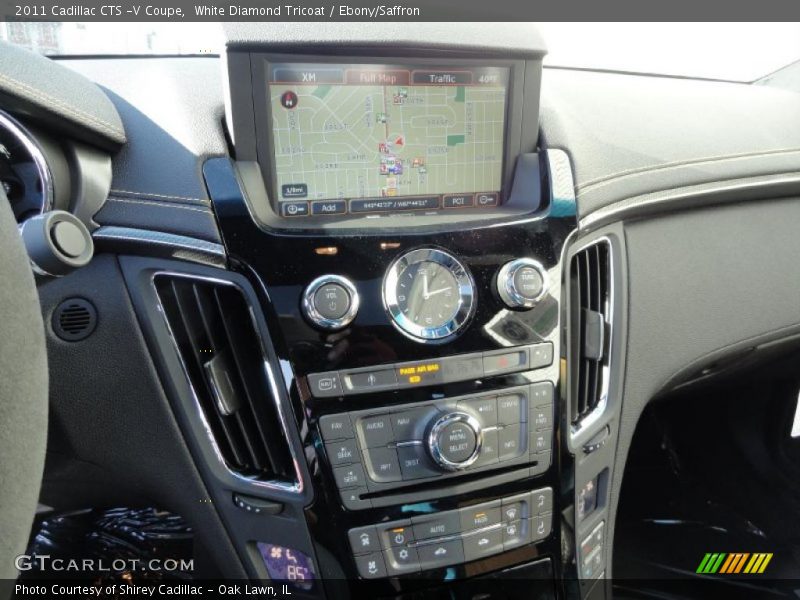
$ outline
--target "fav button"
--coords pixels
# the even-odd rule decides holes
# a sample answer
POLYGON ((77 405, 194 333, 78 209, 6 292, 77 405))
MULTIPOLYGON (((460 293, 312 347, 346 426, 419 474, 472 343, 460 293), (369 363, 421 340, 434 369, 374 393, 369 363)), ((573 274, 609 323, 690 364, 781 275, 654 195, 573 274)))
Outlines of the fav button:
POLYGON ((328 415, 321 417, 319 423, 322 436, 326 441, 353 438, 353 428, 348 414, 340 414, 338 415, 328 415))

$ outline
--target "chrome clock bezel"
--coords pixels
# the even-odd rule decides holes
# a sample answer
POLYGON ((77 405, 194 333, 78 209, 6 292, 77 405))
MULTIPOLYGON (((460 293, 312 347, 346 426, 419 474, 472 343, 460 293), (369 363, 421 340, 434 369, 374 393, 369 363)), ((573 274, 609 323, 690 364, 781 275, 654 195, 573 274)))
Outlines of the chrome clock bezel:
POLYGON ((397 258, 390 266, 385 275, 382 287, 383 303, 393 325, 403 334, 418 342, 436 342, 449 338, 457 333, 469 320, 475 309, 475 285, 471 274, 459 260, 445 251, 433 248, 421 248, 409 252, 397 258), (399 305, 397 290, 400 276, 408 267, 421 262, 434 262, 446 268, 456 280, 458 287, 458 307, 453 317, 446 323, 438 327, 426 327, 416 324, 403 313, 399 305))

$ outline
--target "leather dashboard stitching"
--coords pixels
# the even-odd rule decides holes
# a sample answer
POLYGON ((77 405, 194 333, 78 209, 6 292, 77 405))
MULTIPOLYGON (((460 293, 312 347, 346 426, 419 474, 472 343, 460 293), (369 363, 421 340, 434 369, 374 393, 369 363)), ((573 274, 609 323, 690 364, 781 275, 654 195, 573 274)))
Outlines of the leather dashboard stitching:
POLYGON ((157 200, 131 199, 127 199, 112 197, 108 197, 108 201, 132 204, 138 204, 161 207, 183 209, 208 215, 211 214, 211 210, 206 208, 194 207, 186 206, 174 203, 155 201, 157 200))
POLYGON ((690 166, 734 160, 771 156, 781 154, 789 154, 800 153, 800 148, 788 148, 748 153, 712 156, 655 165, 622 171, 588 181, 576 186, 579 191, 578 196, 623 178, 636 175, 649 173, 671 169, 684 166, 690 166))
POLYGON ((105 121, 95 116, 73 107, 51 96, 45 92, 15 79, 5 74, 0 73, 0 80, 5 82, 18 91, 23 91, 29 93, 35 98, 48 102, 60 108, 78 119, 85 124, 93 124, 108 132, 121 137, 125 139, 124 131, 105 121))
POLYGON ((200 198, 184 196, 160 194, 159 193, 132 191, 112 188, 110 191, 114 193, 131 195, 133 196, 147 198, 159 198, 179 200, 199 202, 204 204, 208 203, 208 200, 200 198))

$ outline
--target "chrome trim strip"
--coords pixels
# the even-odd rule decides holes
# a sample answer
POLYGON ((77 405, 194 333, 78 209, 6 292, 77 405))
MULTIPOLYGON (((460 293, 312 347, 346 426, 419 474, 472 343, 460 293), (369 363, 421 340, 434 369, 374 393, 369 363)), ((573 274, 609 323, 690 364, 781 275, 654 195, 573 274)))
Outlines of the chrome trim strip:
POLYGON ((189 388, 192 394, 197 412, 216 456, 221 466, 236 479, 258 487, 292 493, 301 494, 304 489, 302 473, 289 431, 287 418, 281 402, 280 390, 276 382, 274 373, 267 359, 266 344, 260 331, 253 307, 239 285, 229 280, 165 270, 158 270, 153 273, 150 280, 151 285, 158 302, 157 308, 162 316, 189 388), (160 276, 174 277, 233 287, 241 292, 248 306, 253 326, 262 349, 264 371, 268 382, 270 395, 275 405, 281 426, 287 441, 295 472, 295 483, 277 480, 269 480, 263 481, 242 475, 234 471, 226 464, 201 405, 196 389, 192 383, 183 357, 179 348, 154 281, 160 276))
POLYGON ((360 297, 354 284, 349 279, 338 275, 331 274, 321 276, 313 280, 306 288, 303 293, 301 307, 304 314, 314 325, 329 331, 339 330, 350 324, 356 317, 360 304, 360 297), (337 284, 345 289, 350 298, 350 305, 346 313, 338 319, 327 318, 320 314, 316 306, 315 295, 320 288, 329 284, 337 284))
MULTIPOLYGON (((434 538, 427 538, 410 542, 408 545, 413 548, 432 545, 454 540, 460 540, 466 537, 472 537, 480 534, 497 530, 505 527, 507 522, 502 522, 480 528, 434 538)), ((533 519, 519 519, 522 520, 535 520, 533 519)))
MULTIPOLYGON (((571 260, 576 255, 595 245, 606 244, 608 249, 608 297, 605 301, 604 318, 608 332, 608 351, 603 361, 601 372, 602 376, 600 394, 600 398, 596 407, 588 413, 576 424, 570 423, 570 434, 573 444, 582 433, 591 429, 605 413, 609 395, 611 356, 613 352, 614 336, 614 322, 613 318, 614 310, 615 273, 613 261, 614 253, 613 245, 609 237, 603 236, 590 241, 571 253, 571 260)), ((575 396, 570 388, 570 408, 575 396)), ((568 368, 571 369, 575 367, 568 364, 568 368)), ((570 265, 565 265, 568 270, 570 265)), ((575 301, 570 297, 570 302, 575 301)))
POLYGON ((42 181, 42 185, 44 200, 40 213, 44 213, 54 208, 54 189, 52 175, 42 149, 31 133, 13 117, 4 111, 0 110, 0 127, 6 128, 23 146, 33 159, 39 176, 42 181))
POLYGON ((152 230, 114 226, 103 226, 91 233, 93 238, 96 242, 119 242, 124 244, 150 246, 160 250, 175 250, 180 254, 174 254, 172 258, 216 266, 225 266, 226 256, 224 247, 219 244, 195 238, 171 233, 152 230))
POLYGON ((800 391, 798 397, 793 424, 791 431, 791 437, 796 438, 800 437, 800 391))
POLYGON ((681 189, 660 191, 631 197, 600 208, 579 220, 579 228, 587 231, 618 220, 631 213, 635 216, 642 216, 668 209, 671 203, 676 203, 679 209, 700 208, 708 204, 702 200, 712 200, 715 195, 726 193, 744 193, 762 190, 768 196, 771 189, 785 186, 800 187, 800 177, 784 174, 780 175, 769 175, 756 178, 734 180, 730 182, 712 182, 681 189), (680 205, 681 201, 694 200, 693 205, 680 205))

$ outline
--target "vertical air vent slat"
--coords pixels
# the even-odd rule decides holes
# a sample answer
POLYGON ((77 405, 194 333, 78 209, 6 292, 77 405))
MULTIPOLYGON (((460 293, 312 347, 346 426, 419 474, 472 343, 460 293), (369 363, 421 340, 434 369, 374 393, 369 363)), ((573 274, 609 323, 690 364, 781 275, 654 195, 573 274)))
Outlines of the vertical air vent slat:
POLYGON ((232 471, 252 479, 278 484, 292 484, 293 464, 288 442, 281 426, 277 405, 271 396, 264 364, 264 354, 249 305, 240 289, 232 285, 178 276, 158 275, 155 279, 156 289, 188 377, 223 460, 232 471))
POLYGON ((267 452, 264 460, 268 462, 274 473, 284 476, 289 475, 283 468, 289 464, 288 457, 278 452, 283 446, 274 447, 270 440, 282 437, 280 423, 266 415, 264 409, 268 405, 267 388, 256 387, 254 379, 247 377, 248 372, 263 372, 264 366, 263 355, 256 338, 241 334, 247 331, 247 323, 242 323, 242 319, 250 320, 249 308, 238 293, 232 289, 217 288, 214 297, 221 316, 221 323, 225 330, 236 369, 243 387, 241 394, 258 432, 252 435, 259 435, 261 447, 267 452), (239 302, 240 304, 238 311, 225 311, 224 306, 239 302))
MULTIPOLYGON (((191 283, 177 280, 170 280, 165 283, 170 293, 160 293, 162 304, 167 314, 173 334, 182 356, 183 362, 197 394, 202 397, 213 397, 210 385, 203 373, 203 358, 212 356, 213 351, 204 326, 199 318, 191 283)), ((229 422, 228 418, 217 411, 204 410, 205 414, 210 426, 216 435, 215 439, 222 453, 230 457, 231 463, 237 468, 244 468, 247 463, 247 456, 240 450, 242 443, 239 429, 229 422)))
POLYGON ((609 245, 607 240, 602 240, 583 249, 573 257, 570 267, 570 311, 569 322, 571 377, 569 382, 571 415, 573 424, 577 424, 599 406, 606 392, 608 356, 607 330, 610 319, 610 272, 609 245))

